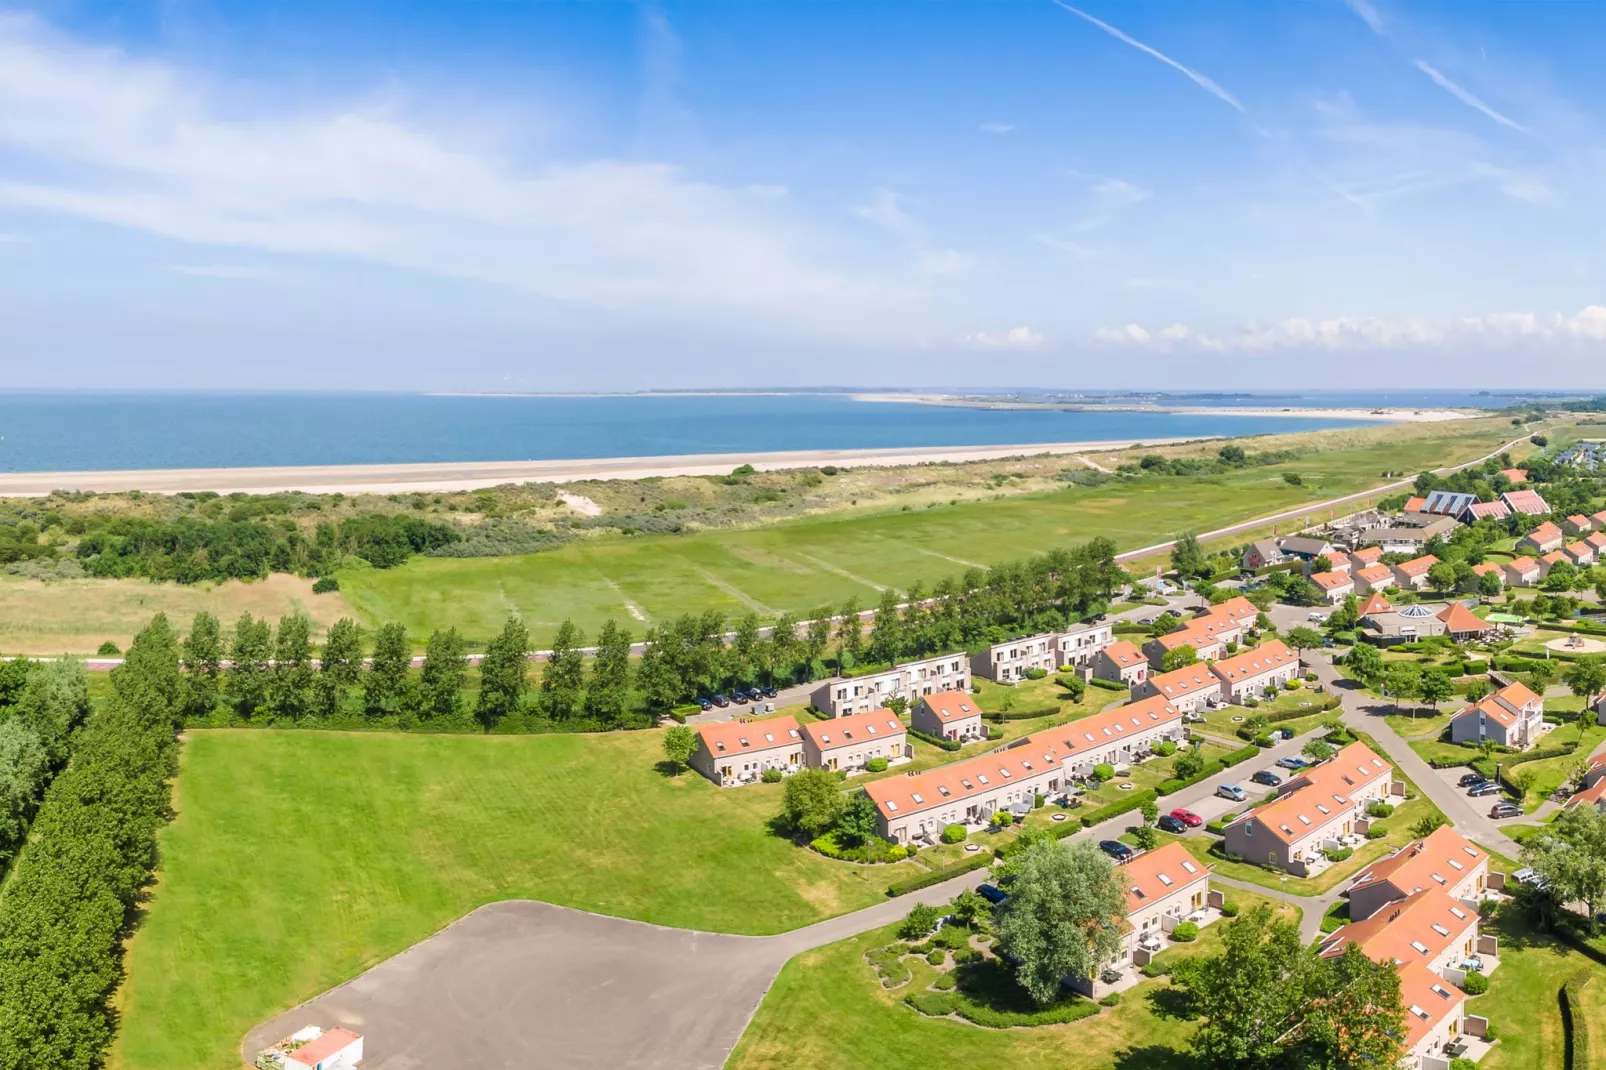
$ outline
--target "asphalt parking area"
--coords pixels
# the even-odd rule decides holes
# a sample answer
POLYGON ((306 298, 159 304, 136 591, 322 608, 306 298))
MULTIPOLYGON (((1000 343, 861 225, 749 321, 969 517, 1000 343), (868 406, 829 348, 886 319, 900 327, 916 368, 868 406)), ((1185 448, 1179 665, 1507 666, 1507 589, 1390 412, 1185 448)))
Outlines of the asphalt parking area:
POLYGON ((306 1025, 344 1025, 365 1035, 365 1070, 421 1070, 437 1068, 684 1068, 721 1066, 785 960, 797 950, 788 941, 669 929, 528 900, 490 904, 359 977, 252 1031, 243 1047, 248 1063, 258 1050, 306 1025))

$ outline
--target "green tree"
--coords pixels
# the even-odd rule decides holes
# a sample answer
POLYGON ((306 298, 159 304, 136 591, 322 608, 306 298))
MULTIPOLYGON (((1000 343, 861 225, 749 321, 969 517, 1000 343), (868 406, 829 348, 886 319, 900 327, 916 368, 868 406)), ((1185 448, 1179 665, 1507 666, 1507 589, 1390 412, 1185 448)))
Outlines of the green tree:
POLYGON ((1400 1039, 1407 1035, 1397 969, 1392 961, 1375 962, 1356 944, 1350 942, 1341 955, 1315 959, 1311 980, 1312 991, 1305 1001, 1303 1024, 1296 1046, 1306 1049, 1297 1064, 1331 1070, 1399 1066, 1405 1055, 1400 1039))
POLYGON ((785 826, 812 839, 822 834, 835 826, 845 806, 845 801, 841 793, 839 777, 835 772, 822 768, 805 768, 788 778, 784 786, 781 816, 785 826))
POLYGON ((1063 977, 1096 977, 1101 967, 1119 952, 1124 939, 1121 929, 1126 914, 1126 895, 1122 880, 1110 862, 1091 842, 1034 843, 1022 856, 1019 872, 1007 899, 998 909, 998 948, 1015 963, 1016 982, 1041 1006, 1053 1002, 1059 994, 1063 977))
POLYGON ((1194 532, 1184 532, 1176 535, 1170 556, 1171 567, 1183 579, 1210 575, 1211 570, 1194 532))
POLYGON ((1575 660, 1563 674, 1562 679, 1572 694, 1586 701, 1598 697, 1606 688, 1606 660, 1597 655, 1582 657, 1575 660))
POLYGON ((1158 832, 1152 825, 1140 825, 1131 830, 1132 837, 1137 848, 1142 851, 1151 851, 1158 845, 1158 832))
POLYGON ((952 900, 952 915, 958 924, 974 929, 991 915, 991 904, 973 889, 967 888, 952 900))
POLYGON ((586 707, 589 714, 605 725, 618 726, 625 724, 630 684, 630 633, 609 617, 598 632, 596 652, 586 696, 586 707))
POLYGON ((1422 700, 1432 706, 1437 714, 1439 704, 1454 696, 1454 687, 1448 673, 1441 669, 1434 669, 1423 674, 1419 687, 1419 695, 1422 700))
POLYGON ((10 714, 10 718, 30 730, 43 748, 52 765, 60 765, 68 756, 70 736, 89 716, 88 686, 84 663, 76 657, 64 656, 54 661, 39 664, 28 673, 25 684, 10 714))
POLYGON ((1606 903, 1606 812, 1594 806, 1581 806, 1562 811, 1544 834, 1524 840, 1522 851, 1522 861, 1549 884, 1547 892, 1556 903, 1582 902, 1586 908, 1584 916, 1593 932, 1601 906, 1606 903))
POLYGON ((327 720, 338 716, 350 691, 360 679, 363 664, 361 627, 352 618, 342 617, 330 627, 326 637, 316 681, 314 685, 312 705, 315 716, 327 720))
POLYGON ((1533 690, 1542 697, 1556 671, 1548 660, 1533 662, 1529 670, 1530 684, 1533 690))
POLYGON ((868 655, 873 662, 895 662, 903 650, 905 641, 903 623, 899 606, 899 593, 890 587, 883 590, 875 615, 868 655))
POLYGON ((1570 561, 1562 560, 1554 563, 1541 585, 1544 590, 1554 592, 1565 592, 1571 590, 1578 577, 1578 570, 1570 561))
POLYGON ((507 717, 521 710, 528 682, 529 634, 521 619, 510 615, 499 634, 488 643, 480 665, 480 685, 475 704, 475 718, 486 731, 492 730, 507 717))
POLYGON ((1167 672, 1196 664, 1198 660, 1197 651, 1195 647, 1189 644, 1183 644, 1165 652, 1162 658, 1162 671, 1167 672))
POLYGON ((672 665, 666 645, 671 641, 657 629, 648 629, 644 639, 644 650, 638 666, 636 675, 638 687, 643 695, 648 709, 660 711, 670 708, 684 696, 681 680, 672 665))
POLYGON ((1396 662, 1389 665, 1383 674, 1383 686, 1389 695, 1394 698, 1396 711, 1400 699, 1413 699, 1420 693, 1421 679, 1421 670, 1416 664, 1408 662, 1396 662))
POLYGON ((580 711, 584 685, 583 674, 584 662, 582 648, 584 636, 570 619, 564 619, 555 635, 543 672, 540 690, 547 714, 554 720, 561 721, 571 718, 580 711))
POLYGON ((1477 703, 1490 693, 1489 684, 1483 679, 1476 679, 1469 683, 1465 693, 1466 700, 1470 703, 1477 703))
POLYGON ((266 704, 269 692, 269 657, 271 649, 271 631, 267 620, 255 620, 249 612, 244 612, 236 623, 230 651, 230 665, 225 675, 225 692, 238 717, 249 720, 266 704))
POLYGON ((435 629, 426 645, 425 657, 419 676, 419 715, 422 719, 448 723, 457 719, 463 710, 463 688, 467 675, 466 643, 454 627, 445 630, 435 629))
POLYGON ((407 705, 409 686, 409 672, 412 656, 411 647, 403 625, 398 622, 382 625, 377 632, 368 670, 364 675, 364 705, 369 718, 379 718, 399 715, 407 705))
POLYGON ((209 612, 201 611, 194 616, 189 633, 182 642, 182 665, 185 675, 185 713, 187 719, 201 720, 212 714, 218 701, 223 649, 221 627, 217 618, 209 612))
MULTIPOLYGON (((796 618, 790 613, 782 613, 770 631, 768 643, 770 649, 769 662, 774 672, 782 674, 789 680, 794 678, 796 664, 799 659, 799 647, 796 618)), ((774 684, 773 676, 768 682, 774 684)))
POLYGON ((1428 572, 1428 581, 1434 589, 1441 591, 1452 590, 1457 584, 1457 577, 1454 565, 1448 562, 1440 561, 1431 566, 1428 572))
POLYGON ((1285 641, 1298 652, 1313 648, 1320 647, 1322 643, 1322 637, 1320 633, 1308 626, 1299 626, 1290 629, 1285 637, 1285 641))
POLYGON ((1492 599, 1500 595, 1503 589, 1503 583, 1498 571, 1492 569, 1482 573, 1478 580, 1478 593, 1484 598, 1492 599))
POLYGON ((876 836, 878 813, 875 803, 865 791, 859 791, 849 797, 835 826, 839 835, 850 844, 864 844, 876 836))
POLYGON ((1181 619, 1174 613, 1167 611, 1162 613, 1154 620, 1149 629, 1149 635, 1157 637, 1169 634, 1181 624, 1181 619))
POLYGON ((757 680, 756 665, 760 640, 760 629, 757 613, 750 612, 738 620, 731 645, 731 673, 738 683, 757 680))
POLYGON ((0 871, 4 871, 26 835, 30 821, 42 795, 52 763, 44 745, 33 731, 18 720, 0 720, 0 871))
POLYGON ((1261 1070, 1281 1063, 1284 1041, 1297 1024, 1316 961, 1305 949, 1296 924, 1274 916, 1270 905, 1262 904, 1223 925, 1220 953, 1178 961, 1172 980, 1184 992, 1192 1012, 1203 1020, 1189 1042, 1204 1066, 1237 1070, 1261 1070))
POLYGON ((1151 825, 1155 823, 1159 815, 1158 804, 1151 800, 1143 803, 1140 808, 1140 811, 1144 824, 1151 825))
POLYGON ((1173 760, 1173 774, 1176 778, 1185 780, 1193 778, 1203 771, 1207 761, 1204 756, 1197 748, 1188 747, 1178 751, 1173 760))
POLYGON ((1411 830, 1414 838, 1423 840, 1449 821, 1440 813, 1436 811, 1427 814, 1414 823, 1411 830))
POLYGON ((1372 645, 1358 641, 1344 658, 1345 668, 1352 676, 1370 686, 1383 676, 1384 669, 1384 661, 1380 652, 1372 645))
POLYGON ((1246 464, 1246 453, 1240 445, 1230 444, 1219 448, 1218 453, 1218 458, 1224 464, 1236 467, 1246 464))
POLYGON ((837 644, 837 656, 839 669, 844 671, 857 663, 863 646, 862 626, 859 614, 861 607, 857 598, 849 598, 836 613, 837 619, 835 637, 837 644))
POLYGON ((685 767, 696 752, 698 744, 697 734, 688 726, 676 724, 671 726, 665 731, 662 743, 664 754, 672 769, 677 774, 685 767))
POLYGON ((815 665, 823 657, 831 636, 832 612, 829 607, 819 607, 814 613, 808 624, 802 650, 806 671, 806 678, 811 681, 814 679, 815 665))
POLYGON ((294 722, 301 719, 309 710, 315 672, 312 663, 311 622, 305 615, 295 613, 281 617, 274 645, 269 690, 271 707, 277 719, 294 722))
POLYGON ((1302 748, 1301 753, 1313 762, 1322 762, 1332 757, 1336 752, 1332 745, 1321 739, 1313 739, 1306 742, 1302 748))

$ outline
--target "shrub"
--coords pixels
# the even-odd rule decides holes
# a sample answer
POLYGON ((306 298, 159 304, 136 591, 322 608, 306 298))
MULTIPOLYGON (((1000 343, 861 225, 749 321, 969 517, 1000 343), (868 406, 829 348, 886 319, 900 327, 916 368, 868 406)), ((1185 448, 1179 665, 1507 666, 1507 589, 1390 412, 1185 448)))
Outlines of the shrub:
POLYGON ((1100 1005, 1107 1007, 1114 1007, 1119 1005, 1121 1001, 1121 993, 1117 992, 1111 992, 1103 997, 1098 1001, 1100 1005))
POLYGON ((933 983, 931 987, 940 991, 948 991, 953 989, 957 983, 957 974, 953 972, 948 972, 939 975, 933 983))
POLYGON ((1161 757, 1169 757, 1175 754, 1178 748, 1176 743, 1168 740, 1162 740, 1154 745, 1154 753, 1161 757))
POLYGON ((1232 901, 1225 901, 1220 909, 1221 914, 1225 917, 1230 918, 1237 917, 1241 909, 1237 903, 1232 901))
POLYGON ((1334 849, 1324 849, 1324 854, 1329 861, 1335 863, 1344 861, 1353 855, 1353 848, 1347 846, 1334 849))
POLYGON ((1481 995, 1487 992, 1489 988, 1489 980, 1484 974, 1476 972, 1470 972, 1466 974, 1462 987, 1469 996, 1481 995))
POLYGON ((114 657, 120 655, 121 651, 117 644, 109 639, 99 645, 96 652, 98 656, 107 657, 114 657))
POLYGON ((953 950, 952 955, 953 963, 957 966, 982 960, 981 954, 977 951, 968 947, 953 950))
POLYGON ((1389 816, 1393 813, 1394 807, 1386 802, 1379 800, 1375 800, 1366 807, 1366 812, 1369 817, 1381 818, 1385 818, 1389 816))
POLYGON ((1197 939, 1199 931, 1196 922, 1185 921, 1178 924, 1172 931, 1170 935, 1173 941, 1183 943, 1192 942, 1197 939))
POLYGON ((338 591, 340 587, 338 579, 332 576, 324 576, 316 580, 312 587, 312 592, 316 594, 329 593, 338 591))
POLYGON ((1093 767, 1092 774, 1095 778, 1101 782, 1107 781, 1113 778, 1115 774, 1115 770, 1112 764, 1105 763, 1098 763, 1093 767))
POLYGON ((867 772, 876 773, 884 772, 889 766, 889 760, 883 757, 873 757, 866 760, 865 767, 867 772))
POLYGON ((956 844, 966 840, 967 832, 964 826, 960 824, 947 824, 941 834, 942 842, 948 844, 956 844))
POLYGON ((918 903, 910 909, 896 931, 897 935, 907 940, 923 939, 935 930, 941 918, 941 913, 936 907, 922 903, 918 903))
POLYGON ((1268 733, 1263 733, 1254 737, 1253 744, 1259 748, 1269 748, 1275 745, 1275 742, 1268 733))
POLYGON ((1121 682, 1106 680, 1102 678, 1094 677, 1087 681, 1094 686, 1113 691, 1122 691, 1127 689, 1127 685, 1121 682))
POLYGON ((1369 840, 1374 840, 1384 838, 1388 833, 1386 825, 1379 821, 1373 821, 1369 825, 1366 835, 1369 840))
POLYGON ((948 953, 946 949, 940 947, 931 949, 926 955, 927 962, 934 966, 942 966, 946 961, 948 953))
POLYGON ((1010 812, 1006 810, 994 811, 990 821, 993 828, 1000 829, 1011 825, 1014 821, 1014 815, 1010 812))
POLYGON ((1046 798, 1044 794, 1038 791, 1034 796, 1034 808, 1040 808, 1045 804, 1046 798))
POLYGON ((773 767, 765 769, 761 775, 762 782, 767 783, 778 783, 783 779, 783 775, 780 769, 773 767))
POLYGON ((1464 1057, 1456 1057, 1451 1060, 1449 1064, 1449 1070, 1477 1070, 1477 1064, 1474 1060, 1464 1057))
POLYGON ((1292 678, 1287 680, 1284 685, 1285 689, 1291 691, 1300 689, 1302 686, 1302 681, 1297 678, 1292 678))
POLYGON ((1248 708, 1256 708, 1260 705, 1259 700, 1253 697, 1249 697, 1244 700, 1243 705, 1248 708))
POLYGON ((1046 678, 1047 674, 1046 670, 1034 667, 1030 668, 1025 671, 1025 678, 1032 680, 1040 680, 1046 678))
POLYGON ((866 959, 877 972, 883 988, 897 988, 908 982, 912 976, 908 965, 902 961, 902 956, 910 951, 906 944, 898 943, 866 952, 866 959))
POLYGON ((934 870, 890 884, 887 889, 887 896, 895 897, 940 883, 991 864, 994 857, 987 852, 982 851, 954 865, 934 870))
POLYGON ((952 752, 960 750, 963 745, 957 740, 953 740, 931 735, 923 731, 911 727, 907 730, 908 734, 916 739, 946 751, 952 752))

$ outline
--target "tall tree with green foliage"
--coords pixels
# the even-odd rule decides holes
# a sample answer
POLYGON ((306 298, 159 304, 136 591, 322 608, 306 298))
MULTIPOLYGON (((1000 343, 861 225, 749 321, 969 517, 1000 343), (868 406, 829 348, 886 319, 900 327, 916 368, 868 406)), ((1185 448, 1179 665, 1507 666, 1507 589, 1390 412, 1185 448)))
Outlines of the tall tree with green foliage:
POLYGON ((677 775, 685 768, 696 751, 698 742, 696 733, 688 726, 677 724, 671 726, 665 731, 662 743, 663 751, 672 771, 677 775))
POLYGON ((1441 669, 1432 669, 1423 674, 1418 689, 1419 697, 1433 708, 1437 714, 1439 704, 1453 697, 1454 693, 1453 683, 1448 673, 1441 669))
POLYGON ((649 628, 644 638, 644 650, 637 669, 637 683, 649 710, 658 711, 667 710, 684 697, 681 681, 672 664, 666 646, 669 639, 659 629, 649 628))
POLYGON ((867 653, 870 660, 877 663, 891 663, 896 661, 904 650, 905 636, 898 592, 890 587, 882 591, 874 619, 873 629, 867 653))
POLYGON ((815 664, 823 657, 831 635, 832 619, 832 610, 826 605, 815 610, 808 624, 802 647, 803 660, 806 666, 806 676, 808 680, 814 680, 815 664))
POLYGON ((398 716, 408 704, 410 685, 409 673, 412 656, 412 649, 403 625, 399 623, 389 623, 381 626, 376 635, 368 670, 363 677, 364 705, 367 716, 373 719, 398 716))
POLYGON ((737 683, 755 680, 757 676, 756 664, 760 642, 760 628, 757 613, 750 612, 738 620, 730 647, 730 674, 737 683))
POLYGON ((1351 942, 1340 955, 1315 959, 1304 1004, 1302 1026, 1292 1044, 1295 1051, 1290 1065, 1335 1070, 1399 1066, 1406 1055, 1401 1043, 1406 1031, 1397 969, 1393 961, 1374 962, 1359 946, 1351 942))
POLYGON ((626 723, 630 680, 630 660, 631 634, 609 617, 604 623, 598 634, 591 676, 586 688, 586 708, 589 715, 607 726, 620 726, 626 723))
POLYGON ((1172 980, 1186 995, 1193 1014, 1203 1019, 1189 1043, 1204 1066, 1234 1070, 1267 1070, 1282 1063, 1284 1038, 1296 1027, 1316 961, 1303 945, 1297 924, 1275 917, 1269 904, 1262 904, 1223 925, 1221 951, 1213 955, 1184 959, 1176 963, 1172 980))
POLYGON ((548 659, 544 667, 540 689, 543 703, 549 717, 558 721, 571 719, 579 713, 582 707, 584 685, 583 670, 584 660, 582 648, 584 641, 583 633, 568 619, 564 619, 554 637, 548 659))
POLYGON ((463 690, 467 673, 466 642, 455 628, 433 631, 426 646, 424 662, 420 671, 418 713, 420 719, 444 723, 455 721, 462 714, 464 701, 463 690))
POLYGON ((1210 575, 1211 569, 1194 533, 1190 531, 1178 534, 1175 538, 1170 557, 1171 566, 1183 580, 1210 575))
POLYGON ((476 699, 475 718, 486 731, 492 730, 504 719, 521 709, 527 684, 529 637, 522 620, 515 616, 510 616, 499 634, 488 643, 480 665, 480 688, 476 699))
POLYGON ((769 658, 772 674, 768 682, 774 684, 774 674, 780 674, 789 682, 794 678, 795 668, 800 656, 800 645, 797 633, 797 621, 794 614, 783 612, 772 627, 768 638, 769 658))
POLYGON ((1285 636, 1285 640, 1289 646, 1301 653, 1305 650, 1320 647, 1322 643, 1322 637, 1320 633, 1307 626, 1298 626, 1290 629, 1285 636))
POLYGON ((783 791, 781 818, 784 826, 811 839, 822 834, 835 826, 846 805, 841 792, 839 774, 825 768, 805 768, 787 778, 783 791))
POLYGON ((837 656, 839 669, 844 670, 856 664, 863 649, 863 635, 860 614, 861 607, 857 597, 851 597, 835 612, 838 619, 836 626, 835 637, 837 644, 837 656))
POLYGON ((1396 662, 1388 665, 1383 675, 1382 686, 1395 701, 1396 711, 1400 700, 1415 699, 1420 693, 1422 674, 1418 665, 1410 662, 1396 662))
POLYGON ((1555 903, 1582 902, 1586 908, 1584 916, 1591 931, 1595 929, 1597 916, 1606 901, 1606 812, 1594 806, 1580 806, 1562 811, 1544 833, 1523 840, 1522 862, 1546 882, 1547 895, 1555 903))
POLYGON ((8 717, 29 729, 39 741, 51 763, 57 766, 67 759, 71 734, 88 718, 90 709, 87 678, 83 661, 75 657, 65 656, 54 661, 39 664, 28 674, 26 683, 8 717))
POLYGON ((1606 660, 1598 655, 1581 657, 1575 660, 1563 674, 1562 679, 1572 694, 1586 701, 1599 697, 1606 688, 1606 660))
POLYGON ((230 662, 224 681, 226 696, 239 717, 249 720, 265 707, 269 698, 269 660, 271 652, 271 629, 266 619, 258 620, 245 611, 236 623, 229 652, 230 662))
POLYGON ((1125 942, 1122 930, 1126 912, 1126 893, 1120 876, 1108 858, 1089 841, 1035 843, 1024 852, 1008 899, 998 907, 998 949, 1015 963, 1015 980, 1041 1006, 1052 1002, 1059 996, 1063 977, 1094 978, 1125 942))
POLYGON ((212 715, 218 702, 223 648, 221 624, 213 614, 203 611, 195 614, 189 632, 182 641, 182 664, 185 675, 185 712, 187 718, 200 720, 212 715))
POLYGON ((26 835, 29 823, 41 797, 53 764, 43 744, 33 731, 16 719, 0 719, 0 872, 5 872, 26 835))
POLYGON ((1182 644, 1165 652, 1162 657, 1161 670, 1167 672, 1194 665, 1198 662, 1197 648, 1190 644, 1182 644))
POLYGON ((276 719, 294 722, 303 718, 310 711, 315 670, 312 663, 311 622, 305 615, 297 613, 281 617, 274 644, 271 674, 270 700, 276 719))
POLYGON ((316 681, 313 688, 312 711, 315 716, 325 720, 338 716, 350 691, 360 678, 363 664, 361 627, 354 620, 343 616, 331 626, 327 634, 316 681))

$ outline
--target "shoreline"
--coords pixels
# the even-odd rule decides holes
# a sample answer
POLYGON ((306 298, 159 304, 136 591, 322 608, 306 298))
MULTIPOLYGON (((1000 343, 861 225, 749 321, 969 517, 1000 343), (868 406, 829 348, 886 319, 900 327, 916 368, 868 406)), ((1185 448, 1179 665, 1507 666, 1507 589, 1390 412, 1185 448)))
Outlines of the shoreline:
POLYGON ((0 497, 42 497, 56 490, 177 494, 185 492, 248 493, 308 492, 313 493, 375 494, 470 490, 510 483, 537 482, 562 483, 590 480, 628 480, 655 477, 726 475, 744 463, 764 471, 831 465, 843 467, 891 467, 929 463, 961 463, 1046 454, 1067 456, 1124 449, 1140 444, 1155 446, 1228 439, 1233 436, 1174 436, 1162 438, 968 446, 904 447, 874 449, 813 450, 554 460, 117 470, 0 473, 0 497))
POLYGON ((908 394, 861 392, 851 395, 854 401, 873 403, 897 403, 999 410, 1081 412, 1135 412, 1156 414, 1324 419, 1379 423, 1432 423, 1490 415, 1483 411, 1437 408, 1383 407, 1370 409, 1362 407, 1297 407, 1245 406, 1219 407, 1131 403, 1105 403, 1090 401, 1036 401, 1012 399, 992 400, 979 396, 927 393, 908 394))

